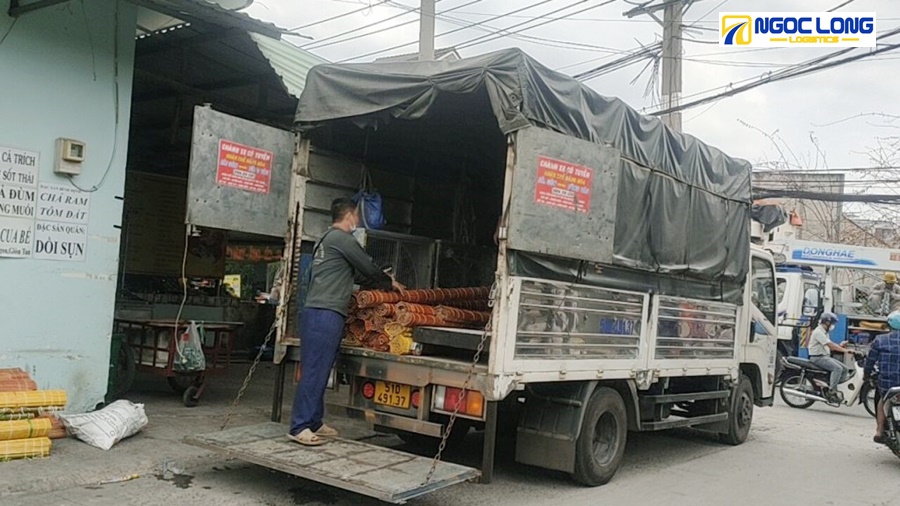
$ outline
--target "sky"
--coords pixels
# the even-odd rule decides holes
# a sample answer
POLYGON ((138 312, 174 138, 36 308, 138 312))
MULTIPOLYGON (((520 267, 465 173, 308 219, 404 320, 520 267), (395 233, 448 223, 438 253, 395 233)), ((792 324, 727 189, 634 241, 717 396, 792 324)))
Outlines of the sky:
MULTIPOLYGON (((793 168, 872 167, 868 152, 889 137, 900 135, 900 120, 872 114, 900 115, 900 87, 894 76, 900 76, 900 50, 791 80, 768 84, 730 98, 684 111, 684 131, 737 157, 747 159, 758 167, 785 157, 793 168)), ((437 0, 436 47, 460 46, 459 52, 464 58, 516 46, 551 68, 572 75, 619 57, 624 52, 660 40, 662 28, 647 15, 629 19, 622 14, 633 7, 627 0, 437 0), (501 28, 517 30, 532 26, 515 37, 475 40, 501 28), (479 27, 461 28, 459 23, 480 23, 479 27), (552 21, 581 10, 585 12, 552 21)), ((287 40, 331 61, 368 62, 380 57, 417 51, 418 13, 404 10, 419 7, 416 0, 257 0, 246 12, 286 28, 304 27, 297 31, 313 40, 288 35, 287 40), (358 11, 327 22, 321 22, 353 11, 358 11), (391 49, 376 55, 366 54, 391 49)), ((785 48, 750 51, 718 46, 718 12, 755 11, 824 11, 844 4, 845 0, 697 0, 684 15, 685 24, 696 27, 685 35, 684 47, 683 96, 688 97, 750 79, 829 52, 835 49, 785 48)), ((601 94, 619 97, 640 111, 650 112, 656 110, 656 97, 645 93, 653 69, 645 69, 645 61, 585 82, 601 94)), ((853 0, 839 12, 876 12, 878 33, 900 27, 900 3, 896 0, 853 0)), ((860 179, 859 173, 849 173, 849 179, 860 179)), ((900 34, 890 41, 900 43, 900 34)))

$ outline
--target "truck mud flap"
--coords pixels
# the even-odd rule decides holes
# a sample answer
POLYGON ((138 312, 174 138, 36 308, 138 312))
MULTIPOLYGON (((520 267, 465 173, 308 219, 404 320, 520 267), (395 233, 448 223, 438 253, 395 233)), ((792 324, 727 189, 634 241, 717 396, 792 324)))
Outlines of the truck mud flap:
POLYGON ((424 483, 432 464, 432 459, 367 443, 337 438, 320 447, 304 447, 285 438, 288 431, 286 424, 269 423, 235 428, 186 438, 184 443, 222 453, 227 456, 313 481, 396 504, 403 504, 409 500, 449 486, 478 478, 480 474, 479 470, 450 463, 440 462, 431 481, 424 483))

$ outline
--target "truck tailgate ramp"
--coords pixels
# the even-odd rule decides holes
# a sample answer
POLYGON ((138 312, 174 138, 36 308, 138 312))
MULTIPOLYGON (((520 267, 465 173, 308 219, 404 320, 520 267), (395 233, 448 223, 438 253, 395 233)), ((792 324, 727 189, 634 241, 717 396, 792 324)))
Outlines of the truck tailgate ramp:
POLYGON ((306 447, 290 441, 286 437, 289 428, 285 425, 270 422, 262 424, 235 428, 186 438, 187 444, 223 453, 228 456, 310 480, 396 504, 403 504, 408 500, 456 484, 476 478, 481 474, 475 469, 450 463, 440 462, 429 484, 423 484, 431 467, 432 459, 353 440, 335 439, 320 447, 306 447))

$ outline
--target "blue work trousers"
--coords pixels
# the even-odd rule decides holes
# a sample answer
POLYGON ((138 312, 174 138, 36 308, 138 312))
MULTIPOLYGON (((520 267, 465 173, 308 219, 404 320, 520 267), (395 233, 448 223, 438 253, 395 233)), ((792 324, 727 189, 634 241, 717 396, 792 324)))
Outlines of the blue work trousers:
POLYGON ((300 324, 301 364, 301 377, 295 395, 293 406, 290 433, 295 435, 307 428, 315 432, 322 428, 324 413, 324 396, 329 376, 338 352, 343 335, 346 317, 334 311, 314 308, 305 308, 302 313, 300 324))

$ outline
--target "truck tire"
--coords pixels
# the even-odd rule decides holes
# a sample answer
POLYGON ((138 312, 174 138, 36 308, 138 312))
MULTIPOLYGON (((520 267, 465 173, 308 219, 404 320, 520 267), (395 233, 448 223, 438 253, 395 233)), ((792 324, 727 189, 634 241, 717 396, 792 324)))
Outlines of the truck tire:
POLYGON ((754 395, 752 383, 748 377, 742 375, 738 386, 734 391, 730 400, 729 415, 727 423, 728 431, 720 434, 720 438, 724 443, 735 446, 739 445, 745 442, 749 435, 752 422, 754 403, 754 395))
POLYGON ((618 392, 610 388, 599 388, 592 395, 586 408, 580 433, 576 441, 575 462, 573 477, 577 482, 587 486, 599 486, 608 483, 614 476, 622 460, 626 444, 628 423, 625 403, 618 392))

